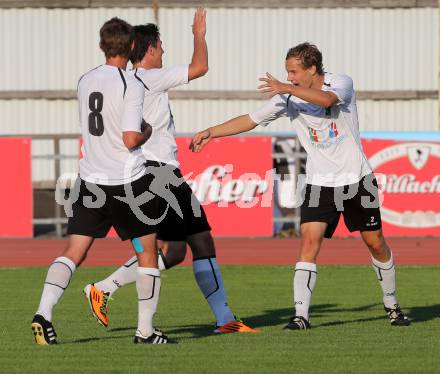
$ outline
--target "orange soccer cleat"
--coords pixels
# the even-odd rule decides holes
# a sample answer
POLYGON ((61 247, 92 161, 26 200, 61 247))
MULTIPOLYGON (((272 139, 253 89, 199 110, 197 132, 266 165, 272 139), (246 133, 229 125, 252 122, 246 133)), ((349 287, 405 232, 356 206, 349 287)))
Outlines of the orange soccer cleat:
POLYGON ((83 289, 84 294, 88 301, 92 314, 97 320, 100 324, 107 328, 109 321, 107 314, 108 314, 108 302, 110 298, 110 292, 104 292, 96 288, 93 284, 89 284, 83 289))
POLYGON ((248 326, 240 320, 233 320, 221 326, 216 326, 214 333, 233 333, 237 332, 242 333, 248 332, 251 333, 255 333, 260 332, 260 330, 251 328, 252 327, 248 326))

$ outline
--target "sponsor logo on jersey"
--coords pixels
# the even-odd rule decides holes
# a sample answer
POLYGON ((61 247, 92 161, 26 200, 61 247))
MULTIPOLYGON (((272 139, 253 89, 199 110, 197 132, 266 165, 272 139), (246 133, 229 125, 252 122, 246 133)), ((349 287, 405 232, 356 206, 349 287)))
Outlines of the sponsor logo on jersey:
POLYGON ((308 127, 309 135, 312 145, 318 148, 325 149, 337 144, 338 144, 345 139, 345 135, 341 135, 339 130, 335 121, 332 121, 327 123, 324 130, 320 131, 310 127, 308 127))
POLYGON ((309 127, 309 133, 310 139, 312 143, 318 143, 319 141, 317 131, 314 129, 309 127))
POLYGON ((330 138, 334 138, 338 136, 339 134, 336 123, 333 120, 329 126, 329 136, 330 138))

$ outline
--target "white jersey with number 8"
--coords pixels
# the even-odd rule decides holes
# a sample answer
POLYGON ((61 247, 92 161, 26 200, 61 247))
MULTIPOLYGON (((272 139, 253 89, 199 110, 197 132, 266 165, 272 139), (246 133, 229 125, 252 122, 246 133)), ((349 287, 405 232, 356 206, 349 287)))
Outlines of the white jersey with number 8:
POLYGON ((109 65, 102 65, 84 74, 80 79, 78 85, 78 95, 80 120, 83 143, 82 150, 83 157, 80 161, 80 179, 96 184, 111 185, 119 185, 131 182, 141 177, 145 168, 144 164, 145 160, 140 148, 130 151, 124 145, 122 137, 125 131, 141 132, 142 112, 144 97, 144 87, 137 80, 120 68, 109 65))

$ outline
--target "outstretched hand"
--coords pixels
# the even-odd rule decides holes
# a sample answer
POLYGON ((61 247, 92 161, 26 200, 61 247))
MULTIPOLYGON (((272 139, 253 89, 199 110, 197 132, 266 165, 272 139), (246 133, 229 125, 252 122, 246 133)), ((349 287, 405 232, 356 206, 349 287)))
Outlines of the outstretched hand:
POLYGON ((266 77, 262 77, 258 80, 264 82, 264 83, 258 86, 259 91, 263 93, 269 93, 271 97, 277 94, 283 94, 288 93, 290 92, 291 84, 289 84, 283 83, 279 81, 269 73, 267 72, 266 77))
POLYGON ((204 8, 200 7, 196 10, 194 17, 192 28, 192 29, 194 36, 199 36, 204 37, 206 34, 206 11, 204 8))
POLYGON ((196 134, 193 138, 189 146, 189 149, 193 152, 199 152, 205 147, 207 143, 209 143, 212 138, 211 134, 209 130, 205 130, 196 134))

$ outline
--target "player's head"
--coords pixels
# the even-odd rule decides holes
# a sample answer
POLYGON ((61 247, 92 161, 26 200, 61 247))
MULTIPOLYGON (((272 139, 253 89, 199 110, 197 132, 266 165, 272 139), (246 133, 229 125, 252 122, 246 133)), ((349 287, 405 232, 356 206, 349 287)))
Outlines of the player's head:
POLYGON ((162 68, 162 56, 164 52, 158 26, 154 24, 150 23, 149 24, 134 26, 135 42, 135 46, 130 56, 130 59, 133 64, 139 63, 146 58, 150 67, 158 68, 162 68))
POLYGON ((292 82, 292 84, 304 87, 311 87, 314 79, 315 78, 324 74, 322 59, 322 54, 315 45, 305 42, 293 47, 287 52, 285 65, 288 76, 287 80, 292 82))
POLYGON ((119 56, 120 57, 128 58, 131 50, 133 46, 134 34, 132 26, 125 21, 116 17, 106 21, 100 30, 100 47, 107 58, 115 57, 119 56))

